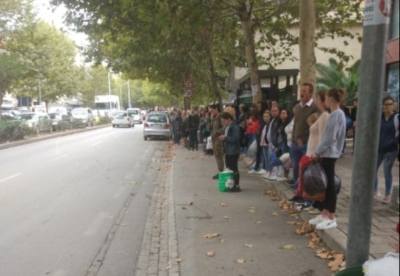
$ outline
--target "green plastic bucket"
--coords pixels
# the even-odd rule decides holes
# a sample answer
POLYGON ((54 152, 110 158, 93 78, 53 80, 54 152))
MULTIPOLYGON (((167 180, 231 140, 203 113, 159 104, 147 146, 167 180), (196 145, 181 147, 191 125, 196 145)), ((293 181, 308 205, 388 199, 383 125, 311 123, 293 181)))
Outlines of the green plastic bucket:
POLYGON ((362 266, 358 266, 360 267, 349 268, 341 271, 335 274, 335 276, 364 276, 363 270, 362 266))
POLYGON ((223 172, 219 173, 218 178, 218 185, 219 189, 221 192, 225 192, 229 190, 230 188, 226 186, 227 181, 231 179, 233 180, 233 172, 231 171, 226 171, 228 172, 223 172))

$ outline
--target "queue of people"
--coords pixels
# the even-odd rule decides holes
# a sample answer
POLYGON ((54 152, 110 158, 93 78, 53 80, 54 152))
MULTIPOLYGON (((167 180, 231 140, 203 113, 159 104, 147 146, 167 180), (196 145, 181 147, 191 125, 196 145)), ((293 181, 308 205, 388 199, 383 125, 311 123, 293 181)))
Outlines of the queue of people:
MULTIPOLYGON (((337 227, 335 216, 338 188, 335 182, 335 165, 338 158, 343 154, 346 138, 346 134, 350 126, 355 134, 356 120, 355 110, 346 110, 343 106, 345 92, 341 89, 335 88, 325 91, 320 91, 314 98, 314 86, 309 83, 302 83, 300 93, 300 100, 294 103, 291 109, 281 108, 277 101, 261 102, 251 105, 248 110, 245 105, 240 104, 237 109, 233 106, 229 106, 221 111, 219 105, 213 105, 200 109, 193 108, 188 111, 174 111, 174 118, 173 125, 175 146, 183 142, 183 146, 190 150, 198 150, 198 144, 209 142, 204 148, 204 153, 214 155, 216 162, 216 173, 211 178, 217 181, 219 173, 227 169, 232 170, 234 185, 230 192, 242 192, 238 163, 244 156, 252 154, 254 160, 251 170, 247 173, 258 174, 271 181, 284 181, 294 189, 294 196, 289 200, 295 202, 300 206, 299 211, 309 208, 309 212, 318 216, 308 221, 318 229, 329 229, 337 227), (312 162, 320 162, 327 179, 325 195, 324 199, 320 201, 308 201, 303 198, 302 189, 306 183, 302 183, 302 170, 312 162), (292 179, 289 179, 289 170, 292 170, 292 179)), ((392 185, 391 169, 398 153, 399 115, 394 112, 394 100, 388 97, 383 100, 383 108, 377 169, 384 162, 385 180, 385 193, 382 202, 387 204, 390 200, 392 185)), ((378 191, 378 183, 376 179, 375 190, 375 197, 381 197, 378 191)))

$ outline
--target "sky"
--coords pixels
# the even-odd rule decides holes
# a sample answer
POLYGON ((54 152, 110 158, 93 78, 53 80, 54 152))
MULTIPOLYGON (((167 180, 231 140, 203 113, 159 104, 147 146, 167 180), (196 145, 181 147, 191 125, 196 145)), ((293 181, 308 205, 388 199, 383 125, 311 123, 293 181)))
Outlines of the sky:
MULTIPOLYGON (((64 16, 66 11, 66 8, 62 6, 55 8, 50 5, 50 0, 34 0, 34 5, 40 19, 49 23, 53 25, 59 29, 65 31, 69 38, 74 41, 77 46, 83 46, 87 45, 86 35, 81 33, 77 33, 69 29, 67 25, 63 21, 64 16)), ((77 54, 76 62, 82 64, 84 58, 77 54)))

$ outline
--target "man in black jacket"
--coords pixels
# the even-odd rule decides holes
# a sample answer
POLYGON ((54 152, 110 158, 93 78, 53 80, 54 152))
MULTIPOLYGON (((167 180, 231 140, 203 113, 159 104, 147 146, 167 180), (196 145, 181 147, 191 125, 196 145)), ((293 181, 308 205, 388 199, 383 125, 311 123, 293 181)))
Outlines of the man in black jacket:
POLYGON ((189 149, 192 150, 198 150, 198 142, 197 131, 199 127, 200 122, 200 118, 198 114, 197 109, 193 108, 191 110, 191 115, 190 113, 188 121, 189 135, 189 149))

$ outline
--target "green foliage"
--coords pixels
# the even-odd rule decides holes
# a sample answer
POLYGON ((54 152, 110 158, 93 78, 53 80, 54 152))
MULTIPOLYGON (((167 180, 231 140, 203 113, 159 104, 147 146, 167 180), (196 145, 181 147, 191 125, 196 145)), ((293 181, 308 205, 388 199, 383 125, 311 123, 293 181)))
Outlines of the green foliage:
POLYGON ((22 124, 18 121, 4 121, 0 120, 0 143, 10 142, 12 141, 21 140, 27 135, 31 133, 31 130, 27 126, 22 124))
POLYGON ((325 65, 318 62, 316 66, 318 72, 320 76, 317 80, 317 88, 318 90, 334 88, 343 88, 346 92, 346 101, 349 102, 356 98, 357 96, 359 84, 360 66, 360 60, 356 61, 352 66, 345 71, 337 60, 331 58, 329 61, 329 65, 325 65))

